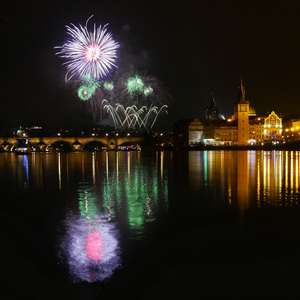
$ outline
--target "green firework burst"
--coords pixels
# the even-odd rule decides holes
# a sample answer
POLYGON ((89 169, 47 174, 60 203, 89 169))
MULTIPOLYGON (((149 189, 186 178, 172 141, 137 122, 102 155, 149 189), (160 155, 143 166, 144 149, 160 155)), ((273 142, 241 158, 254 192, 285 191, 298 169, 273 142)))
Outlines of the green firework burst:
POLYGON ((128 79, 127 82, 126 87, 129 94, 132 94, 136 92, 139 93, 143 93, 144 89, 144 83, 141 77, 137 76, 136 76, 128 79))
POLYGON ((78 89, 77 93, 78 95, 78 96, 81 100, 86 101, 90 99, 93 95, 95 91, 96 90, 92 87, 87 86, 83 85, 78 89))
POLYGON ((114 89, 114 85, 113 82, 104 82, 104 89, 109 90, 107 91, 112 91, 114 89))
POLYGON ((146 96, 150 95, 153 91, 153 90, 150 86, 146 86, 148 87, 145 87, 144 91, 144 95, 146 96))

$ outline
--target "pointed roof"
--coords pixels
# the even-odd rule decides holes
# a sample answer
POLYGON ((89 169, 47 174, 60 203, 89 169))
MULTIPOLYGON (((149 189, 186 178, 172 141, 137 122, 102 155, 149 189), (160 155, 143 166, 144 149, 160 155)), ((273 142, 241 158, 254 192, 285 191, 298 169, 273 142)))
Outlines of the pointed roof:
POLYGON ((241 79, 241 87, 240 85, 241 92, 242 96, 241 94, 241 98, 240 102, 245 102, 245 86, 243 85, 242 78, 241 79))
POLYGON ((243 84, 242 77, 241 79, 241 83, 239 89, 238 103, 247 103, 249 104, 250 102, 246 100, 245 95, 245 86, 243 84))
POLYGON ((213 92, 211 94, 211 101, 209 107, 210 109, 217 108, 217 106, 214 99, 213 92))

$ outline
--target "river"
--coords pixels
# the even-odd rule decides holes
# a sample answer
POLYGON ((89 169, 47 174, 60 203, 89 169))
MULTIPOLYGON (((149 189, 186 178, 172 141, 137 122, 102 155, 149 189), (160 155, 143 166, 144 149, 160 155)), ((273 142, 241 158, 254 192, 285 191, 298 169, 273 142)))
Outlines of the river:
POLYGON ((299 181, 300 151, 225 151, 158 152, 34 153, 27 155, 16 155, 12 153, 0 153, 1 223, 1 266, 3 282, 11 296, 29 296, 33 299, 193 299, 288 297, 299 296, 300 234, 299 181))

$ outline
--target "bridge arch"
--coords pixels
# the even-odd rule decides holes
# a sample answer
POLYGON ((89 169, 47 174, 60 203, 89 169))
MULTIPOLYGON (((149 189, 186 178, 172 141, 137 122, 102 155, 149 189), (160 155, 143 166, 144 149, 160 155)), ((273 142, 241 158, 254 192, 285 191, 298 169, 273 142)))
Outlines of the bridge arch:
POLYGON ((161 142, 162 146, 167 147, 173 147, 173 145, 170 141, 166 140, 164 140, 161 142))
POLYGON ((138 144, 134 142, 124 142, 122 143, 117 146, 117 150, 120 151, 139 151, 141 150, 141 146, 138 144))
POLYGON ((86 144, 82 146, 81 151, 91 152, 100 151, 107 151, 107 145, 100 141, 89 141, 91 142, 87 142, 86 144))
POLYGON ((6 141, 4 141, 1 145, 1 150, 8 152, 11 152, 14 146, 14 144, 12 144, 6 141))
POLYGON ((62 140, 58 140, 48 144, 45 148, 45 150, 48 152, 57 152, 55 151, 62 152, 71 152, 73 150, 72 145, 68 142, 62 140))
MULTIPOLYGON (((137 144, 139 146, 144 149, 144 147, 149 147, 148 142, 145 143, 145 137, 137 136, 119 136, 107 135, 109 136, 101 137, 96 136, 88 137, 78 137, 80 136, 72 137, 35 137, 27 137, 30 144, 35 147, 34 151, 43 152, 52 149, 54 143, 67 143, 71 147, 71 151, 82 151, 82 149, 87 143, 92 141, 96 141, 100 142, 107 147, 107 151, 116 151, 118 146, 123 145, 126 141, 133 145, 137 144)), ((13 146, 16 144, 17 137, 9 137, 1 138, 0 136, 0 151, 12 151, 13 146)), ((69 152, 69 146, 68 149, 69 152)))

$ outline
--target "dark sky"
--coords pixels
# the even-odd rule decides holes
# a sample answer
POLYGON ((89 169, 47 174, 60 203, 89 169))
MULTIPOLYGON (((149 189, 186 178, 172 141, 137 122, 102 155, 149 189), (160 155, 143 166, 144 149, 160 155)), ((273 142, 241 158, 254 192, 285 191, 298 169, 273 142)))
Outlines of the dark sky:
POLYGON ((209 104, 211 91, 226 118, 233 114, 233 105, 237 99, 237 90, 242 76, 246 89, 246 96, 259 115, 272 110, 285 116, 300 112, 299 97, 300 93, 300 6, 298 1, 217 1, 213 0, 183 1, 98 1, 81 0, 63 1, 49 0, 31 1, 12 1, 1 7, 0 16, 1 59, 0 126, 12 126, 40 124, 49 125, 79 124, 92 121, 92 117, 86 114, 85 109, 71 89, 65 88, 62 83, 65 70, 53 47, 63 43, 65 36, 65 25, 84 23, 93 14, 92 20, 98 24, 109 24, 109 29, 119 37, 124 27, 130 29, 130 37, 126 46, 138 57, 144 57, 143 66, 149 74, 153 74, 164 82, 173 98, 168 110, 168 116, 161 116, 160 121, 170 126, 176 121, 182 118, 205 117, 205 107, 209 104))

